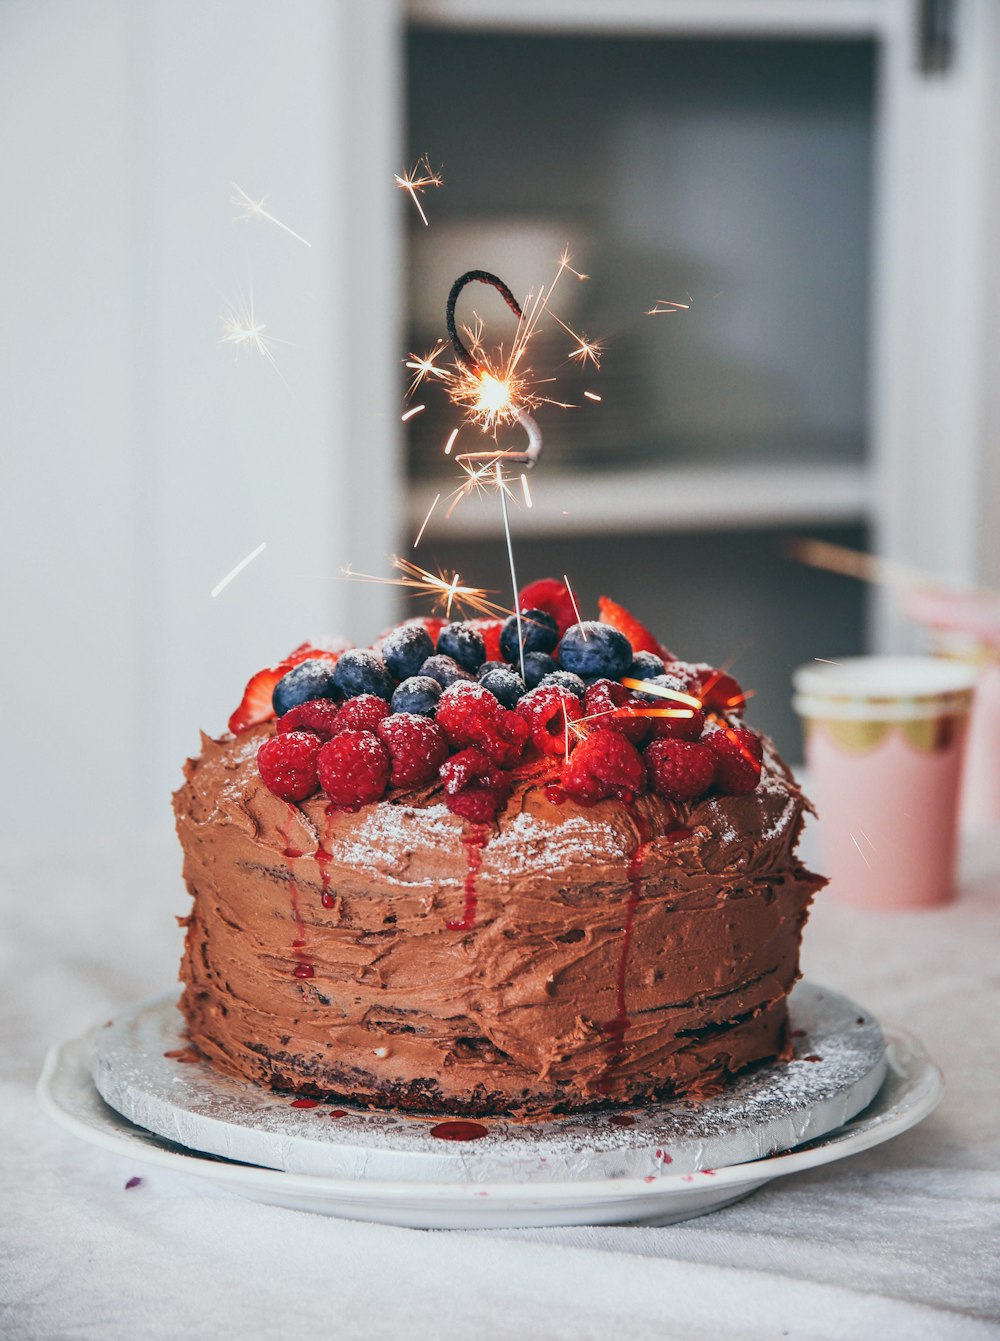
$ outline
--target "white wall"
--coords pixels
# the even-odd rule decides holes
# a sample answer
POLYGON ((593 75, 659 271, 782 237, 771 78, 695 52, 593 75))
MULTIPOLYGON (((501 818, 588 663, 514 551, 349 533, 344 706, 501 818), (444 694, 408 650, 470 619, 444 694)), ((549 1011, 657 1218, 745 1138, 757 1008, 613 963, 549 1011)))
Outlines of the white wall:
POLYGON ((3 192, 0 315, 5 442, 0 562, 4 575, 3 695, 6 708, 3 825, 8 834, 30 840, 165 827, 182 757, 197 748, 197 727, 221 731, 250 673, 312 634, 349 628, 359 639, 391 617, 391 599, 333 578, 346 561, 378 572, 395 543, 395 368, 386 366, 396 324, 393 228, 398 194, 357 162, 394 160, 395 108, 381 86, 395 75, 394 7, 304 0, 291 7, 250 0, 213 2, 16 0, 0 10, 0 180, 3 192), (273 337, 280 376, 258 356, 220 343, 220 316, 249 295, 251 283, 258 316, 273 337), (261 219, 235 223, 229 184, 233 179, 314 244, 310 250, 261 219), (349 315, 362 276, 372 269, 380 323, 349 315), (218 598, 208 594, 219 578, 263 540, 267 551, 218 598), (361 79, 376 109, 362 131, 348 121, 361 79), (53 785, 59 796, 59 834, 52 830, 53 785))

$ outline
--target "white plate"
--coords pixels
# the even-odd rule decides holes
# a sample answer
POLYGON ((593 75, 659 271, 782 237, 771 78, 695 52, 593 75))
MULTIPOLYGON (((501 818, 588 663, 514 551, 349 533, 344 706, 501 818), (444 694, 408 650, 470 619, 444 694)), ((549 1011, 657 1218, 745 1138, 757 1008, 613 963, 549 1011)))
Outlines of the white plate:
POLYGON ((733 1080, 721 1093, 705 1099, 646 1104, 627 1111, 588 1113, 525 1123, 496 1117, 472 1124, 358 1108, 336 1101, 317 1105, 223 1076, 205 1060, 178 1061, 191 1056, 174 993, 137 1004, 94 1032, 93 1080, 104 1101, 131 1122, 189 1150, 292 1173, 390 1182, 526 1183, 575 1182, 692 1173, 756 1160, 820 1137, 855 1116, 875 1098, 885 1076, 884 1040, 878 1022, 862 1007, 830 989, 799 982, 789 1002, 795 1060, 757 1067, 733 1080))
POLYGON ((590 1224, 666 1224, 715 1210, 745 1196, 771 1180, 846 1157, 882 1143, 916 1125, 936 1107, 943 1092, 942 1076, 915 1038, 895 1030, 886 1037, 887 1076, 877 1097, 859 1117, 823 1137, 789 1153, 700 1173, 648 1175, 642 1178, 609 1178, 579 1182, 479 1183, 382 1181, 320 1177, 236 1164, 187 1151, 128 1122, 102 1101, 90 1077, 92 1038, 74 1040, 50 1050, 39 1084, 40 1101, 53 1119, 76 1136, 140 1163, 194 1175, 253 1200, 330 1215, 419 1228, 485 1228, 590 1224))

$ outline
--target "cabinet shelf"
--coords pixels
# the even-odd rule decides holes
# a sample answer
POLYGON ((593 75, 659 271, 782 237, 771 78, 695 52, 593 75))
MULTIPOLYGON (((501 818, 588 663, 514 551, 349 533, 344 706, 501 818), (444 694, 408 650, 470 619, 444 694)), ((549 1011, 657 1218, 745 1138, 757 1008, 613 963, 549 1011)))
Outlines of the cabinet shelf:
MULTIPOLYGON (((859 465, 656 467, 614 472, 545 471, 544 465, 530 482, 533 507, 518 509, 514 524, 519 535, 527 536, 741 530, 799 525, 862 522, 869 519, 871 491, 867 470, 859 465)), ((426 518, 437 493, 442 494, 426 534, 432 536, 435 530, 453 540, 483 536, 496 525, 498 510, 494 496, 463 499, 447 522, 444 518, 450 492, 457 486, 456 474, 411 485, 408 503, 408 519, 414 535, 426 518)))

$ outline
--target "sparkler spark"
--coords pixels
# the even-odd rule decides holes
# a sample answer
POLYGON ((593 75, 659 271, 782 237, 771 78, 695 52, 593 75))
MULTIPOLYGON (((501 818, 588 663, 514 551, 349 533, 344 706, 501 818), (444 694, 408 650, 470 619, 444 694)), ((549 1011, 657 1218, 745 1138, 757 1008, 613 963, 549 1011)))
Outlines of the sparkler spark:
POLYGON ((602 397, 598 394, 589 390, 583 392, 584 397, 596 402, 602 402, 602 397))
POLYGON ((266 542, 263 542, 232 568, 212 589, 210 594, 212 598, 216 598, 236 577, 266 549, 266 542))
POLYGON ((678 302, 671 300, 660 299, 656 300, 653 308, 646 311, 646 315, 652 316, 659 315, 668 315, 683 311, 689 310, 691 306, 691 302, 685 303, 678 302))
POLYGON ((401 577, 383 577, 356 572, 349 565, 341 571, 345 578, 401 587, 410 591, 416 596, 429 596, 433 598, 434 608, 443 609, 447 617, 451 617, 452 609, 467 610, 493 617, 503 617, 510 613, 508 609, 488 599, 491 592, 486 589, 463 585, 457 571, 449 579, 443 572, 433 573, 406 559, 394 555, 391 565, 400 572, 401 577))
POLYGON ((264 208, 266 197, 262 197, 259 201, 255 201, 236 183, 232 181, 231 186, 236 194, 231 197, 231 203, 241 209, 241 214, 237 216, 237 220, 247 221, 254 217, 259 217, 265 219, 311 249, 311 244, 303 237, 281 221, 264 208))
POLYGON ((410 171, 401 175, 394 175, 396 185, 408 193, 424 225, 428 226, 428 220, 419 198, 420 194, 427 189, 443 186, 443 178, 439 171, 432 170, 429 163, 428 155, 424 153, 410 171))
POLYGON ((441 497, 440 491, 435 497, 428 511, 413 543, 413 548, 416 549, 420 541, 434 511, 441 497))
POLYGON ((423 404, 422 404, 409 408, 401 417, 401 422, 406 422, 422 412, 427 407, 423 404))
POLYGON ((254 351, 269 362, 287 388, 287 383, 278 368, 271 345, 278 342, 272 337, 265 336, 266 325, 258 320, 255 309, 253 293, 251 288, 249 300, 242 302, 238 310, 220 318, 223 329, 223 334, 220 343, 232 343, 236 348, 237 359, 244 348, 254 351))

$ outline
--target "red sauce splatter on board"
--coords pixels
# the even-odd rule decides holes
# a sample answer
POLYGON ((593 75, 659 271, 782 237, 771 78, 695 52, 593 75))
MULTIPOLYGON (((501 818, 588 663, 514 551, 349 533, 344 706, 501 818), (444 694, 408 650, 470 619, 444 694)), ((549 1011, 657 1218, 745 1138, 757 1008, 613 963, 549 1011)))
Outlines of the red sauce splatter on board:
POLYGON ((430 1131, 431 1136, 441 1140, 461 1142, 479 1139, 489 1134, 489 1130, 486 1126, 473 1121, 459 1120, 449 1120, 435 1125, 430 1131))
POLYGON ((810 1054, 801 1059, 807 1062, 817 1063, 822 1061, 822 1057, 815 1054, 810 1054))
POLYGON ((464 888, 464 905, 462 918, 458 920, 447 921, 447 930, 460 931, 471 930, 474 926, 478 902, 477 879, 482 863, 482 850, 488 840, 489 830, 484 826, 469 826, 463 834, 462 840, 466 850, 467 866, 464 888))
POLYGON ((301 1097, 292 1101, 290 1106, 299 1109, 312 1109, 319 1106, 319 1101, 315 1099, 306 1097, 301 1097))
POLYGON ((339 1119, 347 1116, 347 1110, 336 1109, 329 1112, 328 1116, 332 1119, 339 1119))
POLYGON ((630 1127, 634 1125, 636 1120, 633 1116, 626 1114, 615 1114, 608 1118, 610 1124, 622 1127, 630 1127))

